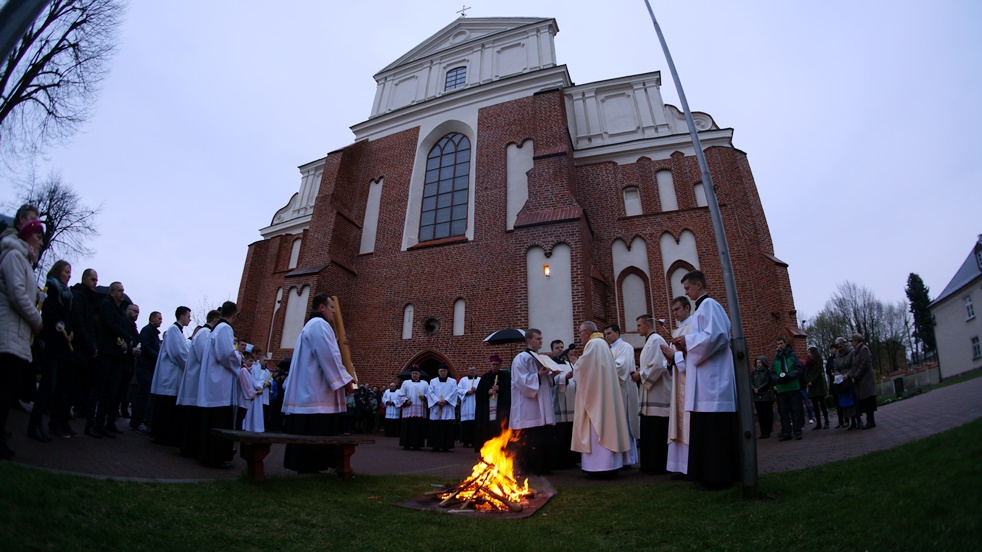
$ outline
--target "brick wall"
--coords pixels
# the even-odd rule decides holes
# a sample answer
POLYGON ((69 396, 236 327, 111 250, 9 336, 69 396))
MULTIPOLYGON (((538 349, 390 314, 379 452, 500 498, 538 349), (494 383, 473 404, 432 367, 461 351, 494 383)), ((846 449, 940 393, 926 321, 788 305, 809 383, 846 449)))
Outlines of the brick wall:
MULTIPOLYGON (((426 359, 448 362, 452 376, 459 377, 473 364, 483 373, 490 353, 500 354, 509 362, 521 345, 488 346, 480 340, 497 329, 528 326, 525 253, 535 245, 549 253, 558 242, 571 247, 574 325, 584 319, 625 323, 615 301, 619 275, 613 274, 612 245, 617 238, 629 243, 638 235, 645 240, 650 268, 649 292, 656 305, 655 317, 669 318, 670 287, 663 273, 659 239, 665 231, 677 238, 684 229, 695 233, 701 267, 708 277, 710 293, 727 306, 708 207, 697 207, 693 187, 701 178, 696 159, 676 152, 668 159, 657 161, 643 157, 633 164, 600 163, 575 167, 566 121, 565 105, 561 91, 551 91, 481 109, 471 167, 476 173, 474 189, 474 240, 400 250, 419 129, 405 131, 377 140, 360 142, 328 155, 311 226, 303 235, 298 274, 287 277, 286 265, 294 236, 282 236, 250 245, 238 299, 256 298, 254 307, 244 308, 235 327, 258 345, 268 340, 276 290, 281 287, 312 285, 312 295, 323 291, 340 297, 354 363, 364 384, 383 384, 411 363, 426 359), (513 231, 506 231, 506 147, 534 140, 533 168, 528 172, 529 196, 513 231), (360 234, 370 182, 383 177, 375 251, 359 255, 360 234), (665 214, 660 211, 655 173, 664 168, 672 171, 680 209, 665 214), (622 190, 629 186, 639 187, 644 214, 626 218, 622 190), (466 300, 465 335, 452 336, 454 302, 460 298, 466 300), (403 309, 414 304, 413 339, 402 340, 403 309), (422 324, 431 317, 442 325, 434 335, 425 335, 422 324)), ((770 235, 745 153, 717 146, 706 151, 729 239, 750 355, 771 354, 774 335, 795 326, 793 300, 786 266, 774 261, 770 235)), ((275 358, 291 353, 279 347, 285 302, 273 322, 272 339, 275 358)))

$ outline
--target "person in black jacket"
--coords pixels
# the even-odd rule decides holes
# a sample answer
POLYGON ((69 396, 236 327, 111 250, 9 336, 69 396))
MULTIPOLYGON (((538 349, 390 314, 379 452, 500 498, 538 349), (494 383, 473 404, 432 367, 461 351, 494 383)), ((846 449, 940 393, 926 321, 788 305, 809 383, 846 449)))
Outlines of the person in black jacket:
POLYGON ((157 311, 152 311, 149 317, 149 323, 141 330, 139 335, 142 352, 136 360, 136 377, 138 388, 132 411, 132 416, 129 423, 131 429, 143 434, 147 434, 150 418, 147 413, 150 396, 150 391, 161 343, 159 327, 162 323, 162 314, 157 311))
POLYGON ((76 384, 72 401, 77 417, 86 416, 93 377, 95 359, 98 352, 95 313, 98 306, 98 296, 95 290, 98 280, 98 274, 93 268, 83 270, 81 282, 72 287, 72 302, 70 319, 73 332, 72 346, 76 364, 76 384))
POLYGON ((132 333, 132 325, 127 319, 123 305, 124 287, 120 282, 113 282, 109 287, 109 296, 104 299, 99 307, 98 340, 98 354, 88 410, 88 418, 85 435, 115 438, 114 433, 122 433, 115 424, 116 416, 115 408, 119 405, 115 401, 124 353, 129 349, 128 343, 135 341, 138 337, 132 333))
POLYGON ((74 359, 71 350, 71 340, 72 332, 70 318, 72 295, 67 285, 71 278, 71 266, 67 261, 57 260, 48 272, 45 287, 47 295, 42 305, 42 316, 43 328, 39 337, 44 344, 45 355, 41 361, 42 375, 31 413, 28 429, 28 436, 43 443, 51 440, 44 430, 43 415, 46 408, 51 407, 51 417, 49 428, 56 436, 67 438, 77 434, 68 426, 68 415, 71 377, 73 370, 74 359))

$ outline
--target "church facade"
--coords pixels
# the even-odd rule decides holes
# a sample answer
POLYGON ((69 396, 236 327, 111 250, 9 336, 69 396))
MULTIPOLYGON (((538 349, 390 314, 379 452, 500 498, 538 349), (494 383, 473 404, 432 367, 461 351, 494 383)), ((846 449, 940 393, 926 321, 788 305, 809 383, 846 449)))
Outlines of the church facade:
MULTIPOLYGON (((571 344, 582 320, 620 324, 626 340, 641 349, 635 318, 647 312, 670 323, 670 300, 682 293, 681 276, 696 268, 707 274, 709 292, 726 306, 717 248, 694 149, 681 111, 661 100, 659 71, 579 85, 572 83, 565 65, 557 64, 554 38, 559 29, 555 19, 515 18, 460 18, 376 74, 377 90, 368 119, 352 127, 354 143, 300 167, 301 187, 248 248, 238 299, 237 333, 280 358, 290 354, 315 294, 326 293, 339 297, 355 366, 363 383, 383 384, 415 362, 435 376, 435 364, 446 363, 455 377, 474 364, 483 373, 489 354, 498 353, 509 362, 520 345, 491 346, 481 341, 494 331, 510 327, 542 329, 546 345, 555 338, 571 344)), ((786 264, 775 256, 768 226, 745 153, 732 146, 733 129, 720 128, 709 114, 696 112, 694 117, 711 171, 729 241, 749 350, 770 352, 775 335, 800 335, 786 264)))

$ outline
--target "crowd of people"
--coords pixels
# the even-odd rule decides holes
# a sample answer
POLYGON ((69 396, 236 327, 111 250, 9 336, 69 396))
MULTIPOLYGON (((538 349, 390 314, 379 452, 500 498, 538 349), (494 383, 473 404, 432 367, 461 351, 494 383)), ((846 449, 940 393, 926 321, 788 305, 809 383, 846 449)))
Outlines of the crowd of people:
POLYGON ((773 432, 775 398, 780 422, 779 441, 801 440, 806 423, 814 425, 813 430, 830 429, 830 417, 827 400, 831 399, 838 423, 833 427, 854 430, 875 428, 876 390, 871 353, 863 335, 854 332, 848 341, 843 337, 838 337, 830 347, 829 355, 825 359, 815 345, 808 348, 806 360, 803 364, 783 335, 777 338, 773 363, 763 354, 756 359, 752 379, 753 396, 760 432, 759 439, 769 438, 773 432))
MULTIPOLYGON (((621 328, 613 323, 601 329, 589 319, 579 326, 580 356, 555 339, 544 354, 542 331, 530 327, 525 333, 525 349, 513 357, 509 371, 498 354, 489 358, 490 369, 480 376, 472 365, 458 381, 451 377, 443 364, 432 379, 415 364, 402 381, 395 377, 386 390, 357 385, 341 360, 340 346, 332 326, 335 304, 325 293, 314 296, 312 311, 297 340, 292 357, 276 363, 233 331, 238 306, 229 301, 206 315, 206 322, 185 336, 193 315, 187 306, 176 307, 173 323, 161 334, 163 314, 153 310, 145 327, 137 329, 138 306, 129 301, 121 282, 111 282, 105 295, 97 292, 98 272, 88 267, 71 287, 72 266, 60 259, 48 271, 43 292, 36 287, 33 273, 44 230, 34 207, 23 206, 0 242, 0 357, 9 385, 0 385, 0 457, 12 458, 5 429, 9 410, 21 400, 33 402, 26 435, 41 442, 78 436, 70 420, 84 420, 83 434, 94 439, 112 439, 122 431, 116 422, 129 418, 129 428, 206 465, 227 468, 234 452, 233 442, 215 435, 214 428, 322 436, 383 431, 406 449, 448 452, 457 445, 480 452, 485 443, 509 428, 520 436, 509 444, 520 472, 538 474, 579 466, 589 477, 608 478, 636 464, 643 473, 668 474, 707 488, 724 488, 739 480, 736 392, 729 320, 719 303, 707 295, 705 275, 696 270, 683 277, 684 294, 670 303, 677 328, 672 332, 648 313, 635 319, 644 344, 637 362, 634 346, 621 338, 621 328)), ((839 337, 827 360, 812 346, 803 364, 784 337, 777 338, 774 359, 758 356, 751 379, 761 438, 771 436, 777 401, 781 440, 802 439, 806 410, 815 430, 830 428, 826 396, 832 394, 840 428, 874 428, 875 394, 870 351, 857 333, 849 341, 839 337)), ((283 466, 304 474, 334 468, 338 456, 331 445, 288 445, 283 466)))
POLYGON ((578 327, 582 353, 578 356, 560 340, 550 341, 548 353, 541 353, 545 339, 540 330, 531 327, 525 331, 525 349, 516 355, 506 370, 499 354, 489 357, 490 369, 479 377, 474 366, 458 382, 448 378, 446 367, 440 366, 438 376, 426 382, 426 375, 414 364, 406 381, 392 382, 383 396, 387 432, 399 422, 400 445, 410 450, 446 451, 453 447, 454 408, 459 411, 459 442, 480 452, 485 443, 507 429, 519 435, 509 443, 518 471, 529 474, 546 474, 553 470, 578 467, 590 477, 609 478, 634 465, 647 474, 672 474, 675 479, 689 479, 704 488, 724 488, 739 480, 736 401, 733 361, 729 343, 730 324, 720 304, 707 296, 705 275, 695 270, 682 278, 686 294, 672 300, 672 311, 678 323, 674 333, 646 313, 635 320, 645 343, 637 362, 634 347, 621 337, 621 328, 615 323, 601 329, 592 321, 585 321, 578 327), (655 329, 660 324, 664 337, 655 329))
POLYGON ((99 273, 90 267, 82 271, 80 281, 71 286, 72 265, 62 259, 53 263, 40 290, 34 276, 45 231, 36 207, 26 204, 17 211, 12 225, 0 235, 0 358, 4 379, 0 387, 0 459, 13 459, 15 452, 9 447, 7 422, 10 410, 24 403, 32 403, 26 435, 42 443, 79 436, 78 429, 91 439, 111 440, 121 433, 120 420, 129 419, 129 429, 148 436, 161 445, 179 447, 182 454, 214 467, 228 466, 233 454, 233 442, 214 436, 212 428, 264 431, 266 425, 290 429, 276 409, 265 407, 271 403, 288 409, 285 366, 266 366, 260 350, 236 339, 232 325, 238 309, 232 301, 207 314, 205 324, 195 328, 189 340, 185 335, 193 313, 183 305, 174 311, 174 323, 161 334, 163 314, 151 311, 148 325, 138 330, 139 307, 128 299, 122 282, 112 282, 104 292, 98 289, 99 273), (84 428, 74 428, 72 420, 84 421, 84 428))

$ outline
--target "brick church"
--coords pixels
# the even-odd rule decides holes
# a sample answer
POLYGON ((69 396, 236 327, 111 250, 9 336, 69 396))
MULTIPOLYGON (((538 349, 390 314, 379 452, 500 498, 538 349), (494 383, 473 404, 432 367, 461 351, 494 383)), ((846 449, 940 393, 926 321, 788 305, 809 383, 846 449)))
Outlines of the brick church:
MULTIPOLYGON (((646 312, 670 321, 670 299, 682 294, 681 276, 695 268, 707 273, 709 293, 727 305, 706 194, 682 112, 662 101, 660 71, 575 85, 555 53, 556 20, 533 18, 459 18, 376 74, 377 90, 367 119, 353 126, 354 142, 300 167, 301 185, 248 250, 238 297, 237 334, 281 357, 289 356, 316 293, 339 296, 354 363, 364 384, 383 384, 415 362, 435 376, 435 364, 446 363, 457 378, 472 364, 483 374, 489 354, 498 353, 508 364, 520 345, 489 345, 481 341, 499 328, 542 328, 546 344, 555 338, 571 344, 581 320, 620 324, 628 341, 641 348, 634 318, 646 312)), ((775 335, 800 336, 786 264, 777 258, 746 154, 733 146, 733 128, 720 128, 708 113, 693 113, 712 173, 730 246, 750 354, 771 354, 775 335)))

